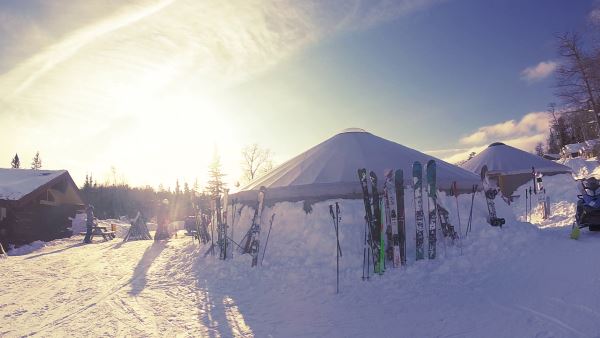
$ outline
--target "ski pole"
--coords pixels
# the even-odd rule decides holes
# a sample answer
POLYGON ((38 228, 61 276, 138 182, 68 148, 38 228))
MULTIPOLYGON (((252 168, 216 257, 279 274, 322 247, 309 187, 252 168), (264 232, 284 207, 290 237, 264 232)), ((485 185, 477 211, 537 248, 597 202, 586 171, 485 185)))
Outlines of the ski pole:
MULTIPOLYGON (((231 235, 231 239, 229 240, 233 241, 234 237, 234 231, 235 217, 237 209, 237 199, 233 199, 232 202, 232 216, 231 235)), ((231 250, 231 257, 233 260, 233 251, 235 250, 231 250)), ((239 248, 239 245, 238 246, 239 248)))
MULTIPOLYGON (((455 180, 453 183, 455 199, 456 201, 457 210, 457 214, 459 229, 459 234, 463 233, 462 232, 461 222, 460 215, 458 197, 457 184, 455 180)), ((460 253, 462 256, 462 243, 461 236, 459 236, 460 253)))
POLYGON ((526 188, 525 190, 525 208, 526 206, 525 211, 525 221, 528 222, 528 192, 526 188))
POLYGON ((338 202, 336 202, 336 213, 335 211, 336 219, 335 225, 337 248, 338 248, 336 258, 336 293, 339 293, 339 258, 341 254, 341 251, 339 243, 339 230, 338 232, 339 226, 339 214, 340 210, 338 202))
POLYGON ((340 257, 343 257, 342 250, 341 252, 341 247, 339 243, 339 224, 341 220, 341 212, 338 201, 337 203, 336 201, 336 239, 340 257))
POLYGON ((475 185, 473 185, 472 192, 472 198, 471 202, 469 218, 466 232, 465 237, 471 231, 472 223, 472 217, 474 201, 475 194, 478 186, 477 184, 475 185))
MULTIPOLYGON (((332 217, 334 229, 336 232, 337 234, 337 229, 336 220, 337 216, 334 213, 333 209, 333 205, 329 205, 329 208, 330 214, 332 217)), ((337 246, 338 254, 341 253, 341 249, 338 242, 337 246)))
POLYGON ((262 267, 262 263, 264 259, 268 243, 272 226, 273 225, 273 221, 275 216, 275 212, 274 214, 272 214, 270 221, 270 225, 267 237, 265 244, 265 246, 263 250, 263 253, 260 264, 262 267))

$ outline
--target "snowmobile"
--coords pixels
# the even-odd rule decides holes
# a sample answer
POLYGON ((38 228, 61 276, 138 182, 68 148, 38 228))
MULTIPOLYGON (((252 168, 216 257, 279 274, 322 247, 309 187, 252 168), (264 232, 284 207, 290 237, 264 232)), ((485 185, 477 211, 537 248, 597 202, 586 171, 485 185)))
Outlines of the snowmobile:
POLYGON ((579 237, 580 230, 579 229, 587 227, 591 231, 600 231, 600 182, 594 177, 581 180, 581 194, 577 196, 578 198, 576 213, 576 219, 572 229, 571 238, 576 239, 579 237))

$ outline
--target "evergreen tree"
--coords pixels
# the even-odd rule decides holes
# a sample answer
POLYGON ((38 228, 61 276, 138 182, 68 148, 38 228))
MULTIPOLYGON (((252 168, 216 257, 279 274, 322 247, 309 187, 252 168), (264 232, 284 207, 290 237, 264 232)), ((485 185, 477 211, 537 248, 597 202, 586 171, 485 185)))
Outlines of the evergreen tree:
POLYGON ((37 170, 41 169, 42 165, 42 161, 38 151, 35 155, 32 161, 31 165, 31 169, 36 170, 37 170))
POLYGON ((545 155, 544 154, 543 148, 543 144, 541 142, 536 145, 535 150, 536 155, 541 156, 545 155))
POLYGON ((551 131, 548 138, 547 143, 547 149, 548 153, 559 154, 560 152, 560 148, 558 144, 557 139, 554 132, 551 131))
POLYGON ((92 185, 90 182, 90 177, 86 173, 85 180, 83 187, 84 190, 90 189, 92 185))
POLYGON ((14 158, 12 159, 11 166, 13 169, 17 169, 20 168, 20 160, 18 156, 18 154, 15 154, 14 158))
POLYGON ((218 196, 222 193, 225 187, 225 183, 223 181, 224 174, 222 173, 221 168, 220 157, 216 148, 213 154, 213 159, 209 167, 209 181, 207 182, 207 186, 206 190, 212 197, 218 196))

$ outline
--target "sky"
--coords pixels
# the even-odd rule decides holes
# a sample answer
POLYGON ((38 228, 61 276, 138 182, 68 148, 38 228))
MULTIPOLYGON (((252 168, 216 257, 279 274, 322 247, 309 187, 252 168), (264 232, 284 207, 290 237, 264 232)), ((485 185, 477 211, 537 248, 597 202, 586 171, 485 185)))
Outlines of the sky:
POLYGON ((593 32, 600 21, 600 3, 592 0, 326 0, 203 0, 109 0, 0 0, 0 167, 7 167, 16 152, 26 168, 39 150, 45 169, 68 169, 79 185, 88 173, 101 183, 111 177, 111 167, 130 185, 175 186, 175 180, 204 183, 214 152, 219 154, 228 183, 233 186, 241 177, 241 148, 254 142, 272 151, 276 165, 352 126, 452 162, 464 159, 470 151, 480 151, 491 142, 501 141, 530 151, 547 136, 548 104, 555 101, 553 73, 560 61, 556 52, 555 33, 570 31, 593 32))

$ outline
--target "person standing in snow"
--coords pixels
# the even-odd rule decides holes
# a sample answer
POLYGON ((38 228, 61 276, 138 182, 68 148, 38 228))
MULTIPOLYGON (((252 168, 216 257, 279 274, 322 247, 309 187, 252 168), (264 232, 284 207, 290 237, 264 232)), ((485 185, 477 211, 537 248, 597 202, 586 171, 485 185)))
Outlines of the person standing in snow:
POLYGON ((170 232, 168 227, 169 221, 169 203, 168 199, 164 199, 160 204, 157 213, 157 229, 155 235, 154 240, 162 240, 171 238, 170 232))
POLYGON ((94 223, 94 207, 90 204, 89 204, 86 209, 86 217, 87 215, 86 224, 86 234, 84 239, 84 243, 88 244, 91 243, 91 239, 94 223))

